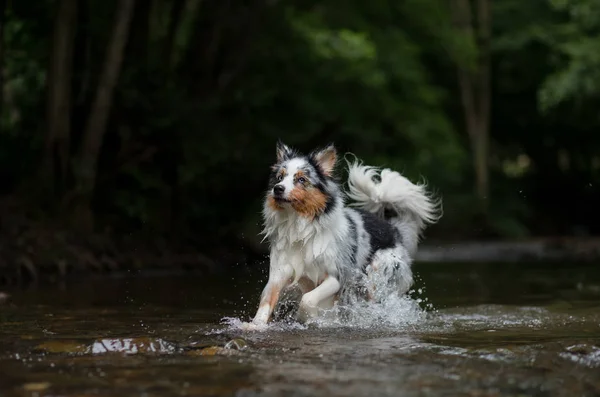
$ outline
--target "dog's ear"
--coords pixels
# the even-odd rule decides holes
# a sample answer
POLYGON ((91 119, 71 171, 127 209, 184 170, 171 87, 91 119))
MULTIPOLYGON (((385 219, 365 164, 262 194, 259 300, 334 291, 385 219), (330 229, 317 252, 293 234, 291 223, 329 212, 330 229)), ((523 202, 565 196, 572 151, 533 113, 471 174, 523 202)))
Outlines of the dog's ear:
POLYGON ((311 155, 314 160, 321 169, 326 176, 330 177, 334 170, 337 158, 337 153, 335 148, 332 143, 325 148, 311 155))
POLYGON ((293 151, 290 147, 285 144, 280 140, 279 139, 276 145, 276 150, 277 162, 279 163, 290 159, 293 155, 293 151))

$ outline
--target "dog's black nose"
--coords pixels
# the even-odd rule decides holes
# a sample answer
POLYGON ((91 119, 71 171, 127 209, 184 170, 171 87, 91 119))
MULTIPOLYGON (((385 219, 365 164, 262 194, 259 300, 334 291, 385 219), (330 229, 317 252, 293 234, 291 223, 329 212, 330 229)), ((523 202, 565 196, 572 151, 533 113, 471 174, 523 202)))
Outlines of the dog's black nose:
POLYGON ((274 186, 273 190, 275 195, 279 196, 283 194, 285 190, 285 188, 283 185, 279 184, 278 184, 274 186))

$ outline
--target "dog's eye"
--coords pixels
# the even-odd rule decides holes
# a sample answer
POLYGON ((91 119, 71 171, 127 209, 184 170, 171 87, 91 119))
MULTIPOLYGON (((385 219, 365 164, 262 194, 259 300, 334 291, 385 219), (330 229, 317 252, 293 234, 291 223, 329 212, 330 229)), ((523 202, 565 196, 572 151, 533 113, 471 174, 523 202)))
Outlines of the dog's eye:
POLYGON ((282 174, 278 174, 276 180, 279 182, 283 180, 283 176, 282 174))
POLYGON ((307 180, 303 177, 299 177, 297 181, 302 184, 304 184, 306 181, 307 180))

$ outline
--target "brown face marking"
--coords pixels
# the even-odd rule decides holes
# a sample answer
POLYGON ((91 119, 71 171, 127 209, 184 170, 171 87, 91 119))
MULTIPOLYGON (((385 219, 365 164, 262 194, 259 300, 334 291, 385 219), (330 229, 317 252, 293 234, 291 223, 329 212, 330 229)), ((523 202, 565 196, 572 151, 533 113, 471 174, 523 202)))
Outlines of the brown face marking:
POLYGON ((290 192, 289 196, 292 206, 298 213, 311 219, 312 219, 325 210, 327 201, 326 195, 317 188, 310 186, 305 187, 301 185, 296 187, 290 192))
POLYGON ((267 204, 272 210, 279 211, 283 210, 283 205, 276 200, 275 199, 273 196, 269 195, 267 199, 267 204))

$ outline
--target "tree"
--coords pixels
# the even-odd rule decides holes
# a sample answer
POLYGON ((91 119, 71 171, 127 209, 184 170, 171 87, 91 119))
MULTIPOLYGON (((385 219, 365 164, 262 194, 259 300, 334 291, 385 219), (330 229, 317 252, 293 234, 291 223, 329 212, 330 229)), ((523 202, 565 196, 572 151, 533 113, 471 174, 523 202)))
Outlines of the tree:
POLYGON ((4 60, 5 48, 5 38, 6 13, 6 0, 0 0, 0 117, 4 110, 4 70, 5 64, 4 60))
POLYGON ((96 93, 85 129, 82 143, 76 164, 77 169, 74 170, 76 195, 75 212, 75 223, 88 230, 93 226, 93 217, 91 209, 91 202, 96 180, 98 160, 110 112, 114 90, 118 80, 128 38, 130 22, 133 14, 135 0, 121 0, 118 5, 111 37, 108 46, 96 93))
POLYGON ((440 0, 322 1, 158 0, 149 2, 72 0, 8 2, 3 29, 4 114, 0 142, 0 184, 4 193, 30 198, 31 207, 46 211, 60 223, 71 220, 83 226, 114 230, 136 230, 184 238, 199 232, 205 245, 254 234, 273 144, 279 137, 306 151, 333 140, 341 150, 354 152, 367 163, 398 169, 414 180, 422 176, 444 197, 445 216, 434 232, 473 237, 473 224, 465 219, 484 212, 486 234, 520 236, 520 230, 563 231, 576 221, 594 229, 589 205, 570 205, 579 212, 559 219, 560 207, 552 207, 547 198, 561 180, 573 203, 592 202, 598 171, 598 138, 590 136, 598 124, 599 67, 597 2, 590 0, 440 0), (64 213, 46 205, 50 200, 38 190, 41 179, 52 187, 64 213))
POLYGON ((53 190, 65 187, 70 155, 71 125, 71 91, 73 52, 77 18, 78 0, 59 0, 55 17, 53 44, 48 78, 47 111, 47 131, 45 140, 44 161, 42 165, 41 182, 53 190))
POLYGON ((564 16, 563 21, 552 24, 546 35, 546 43, 555 51, 556 69, 546 80, 540 88, 539 95, 539 100, 542 111, 548 111, 567 101, 593 98, 600 96, 600 27, 600 3, 595 0, 549 0, 551 7, 558 13, 564 16))
POLYGON ((491 71, 490 55, 491 49, 490 43, 491 33, 491 0, 475 0, 473 7, 470 0, 452 0, 452 10, 455 23, 457 27, 476 48, 477 58, 473 65, 458 65, 457 75, 461 99, 463 107, 465 124, 472 150, 476 192, 482 213, 486 215, 488 211, 490 196, 489 167, 489 140, 490 135, 491 83, 490 75, 491 71))

